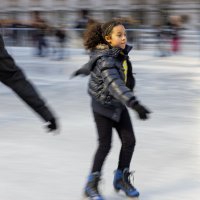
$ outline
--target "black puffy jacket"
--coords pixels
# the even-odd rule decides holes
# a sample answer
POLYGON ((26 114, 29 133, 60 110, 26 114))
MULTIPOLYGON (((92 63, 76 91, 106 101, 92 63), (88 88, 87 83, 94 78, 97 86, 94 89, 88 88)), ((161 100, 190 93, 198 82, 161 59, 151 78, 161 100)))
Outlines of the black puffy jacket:
POLYGON ((54 118, 53 114, 45 104, 45 103, 31 83, 27 80, 24 74, 20 68, 16 65, 13 59, 8 53, 5 48, 3 40, 1 34, 0 37, 0 81, 4 84, 9 87, 22 99, 36 112, 45 120, 43 121, 49 121, 54 118))
POLYGON ((90 77, 88 91, 92 99, 92 107, 94 111, 105 116, 110 118, 116 121, 119 121, 122 110, 125 109, 125 106, 130 106, 130 102, 137 101, 134 95, 133 90, 135 84, 135 80, 132 73, 132 66, 129 60, 128 53, 133 48, 127 45, 123 51, 119 48, 112 48, 110 49, 106 46, 98 45, 96 49, 92 52, 90 61, 83 66, 82 68, 75 72, 75 75, 83 74, 88 75, 90 74, 90 77), (126 59, 128 67, 127 82, 125 83, 124 79, 125 79, 124 75, 123 62, 126 59))

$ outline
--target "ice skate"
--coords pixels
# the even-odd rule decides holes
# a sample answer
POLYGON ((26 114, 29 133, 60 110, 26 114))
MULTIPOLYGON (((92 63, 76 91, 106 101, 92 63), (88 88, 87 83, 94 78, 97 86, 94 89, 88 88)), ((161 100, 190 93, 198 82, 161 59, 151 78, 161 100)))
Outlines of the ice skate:
POLYGON ((104 199, 101 195, 98 190, 98 184, 100 180, 100 173, 98 172, 94 172, 96 173, 93 173, 89 175, 87 184, 85 188, 84 196, 84 200, 104 200, 104 199))
POLYGON ((116 192, 123 191, 127 197, 127 199, 132 200, 138 200, 139 194, 139 193, 135 187, 133 185, 130 180, 130 176, 133 174, 127 169, 122 170, 124 171, 118 170, 115 171, 115 172, 113 184, 114 188, 116 192))

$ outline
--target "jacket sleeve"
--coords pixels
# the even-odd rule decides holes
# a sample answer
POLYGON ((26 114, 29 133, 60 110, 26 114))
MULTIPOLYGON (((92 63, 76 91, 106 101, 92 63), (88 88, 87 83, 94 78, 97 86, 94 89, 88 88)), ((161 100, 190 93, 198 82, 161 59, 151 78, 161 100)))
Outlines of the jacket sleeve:
POLYGON ((125 85, 125 83, 120 76, 119 72, 117 68, 113 59, 114 58, 108 57, 109 58, 103 57, 98 61, 98 66, 101 72, 101 74, 105 84, 109 91, 113 96, 124 104, 128 106, 130 106, 130 102, 136 101, 136 97, 135 97, 133 92, 125 85))
POLYGON ((4 47, 3 41, 1 35, 0 38, 0 81, 4 84, 9 87, 25 102, 36 112, 46 121, 48 121, 54 118, 52 113, 49 109, 45 104, 45 103, 38 93, 34 87, 26 78, 23 72, 15 63, 12 57, 9 55, 4 47))

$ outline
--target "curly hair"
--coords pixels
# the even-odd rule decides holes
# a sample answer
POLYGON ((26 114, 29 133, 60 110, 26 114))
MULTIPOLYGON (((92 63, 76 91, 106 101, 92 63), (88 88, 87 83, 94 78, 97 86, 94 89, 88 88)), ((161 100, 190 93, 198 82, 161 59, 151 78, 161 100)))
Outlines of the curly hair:
POLYGON ((85 32, 84 33, 84 44, 85 48, 89 50, 93 50, 98 44, 103 44, 105 43, 104 39, 102 35, 101 25, 103 25, 100 22, 96 22, 96 21, 92 23, 88 25, 88 26, 85 32))
POLYGON ((95 49, 95 47, 99 44, 108 44, 105 39, 105 35, 106 36, 110 35, 114 27, 119 25, 123 25, 122 22, 122 20, 118 19, 114 19, 105 23, 104 24, 96 21, 91 21, 93 22, 88 25, 87 29, 84 34, 84 45, 86 49, 91 50, 95 49))

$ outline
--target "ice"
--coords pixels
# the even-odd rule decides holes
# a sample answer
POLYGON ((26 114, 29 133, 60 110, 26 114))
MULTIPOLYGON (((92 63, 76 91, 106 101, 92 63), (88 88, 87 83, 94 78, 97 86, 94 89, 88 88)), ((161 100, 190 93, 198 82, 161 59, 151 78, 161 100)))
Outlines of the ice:
MULTIPOLYGON (((97 142, 96 131, 90 108, 90 99, 87 93, 87 86, 88 78, 79 77, 74 79, 70 79, 71 73, 82 65, 88 60, 88 56, 76 50, 71 50, 70 58, 62 61, 55 61, 48 58, 33 58, 31 49, 21 48, 10 48, 9 50, 15 58, 18 65, 24 70, 28 77, 48 103, 59 119, 62 134, 55 136, 45 132, 41 119, 34 113, 6 87, 1 83, 0 88, 0 200, 78 200, 82 198, 83 189, 90 169, 97 142)), ((136 114, 130 110, 136 136, 137 143, 130 170, 135 170, 135 185, 141 193, 140 200, 199 200, 200 192, 200 92, 200 60, 196 53, 188 55, 181 54, 163 58, 154 57, 152 51, 135 51, 130 55, 136 75, 136 93, 141 102, 152 110, 151 119, 145 122, 138 120, 136 114)), ((113 146, 103 168, 103 181, 101 185, 102 193, 107 200, 117 200, 124 199, 124 195, 116 195, 112 186, 113 172, 117 166, 120 143, 114 131, 113 146)))

